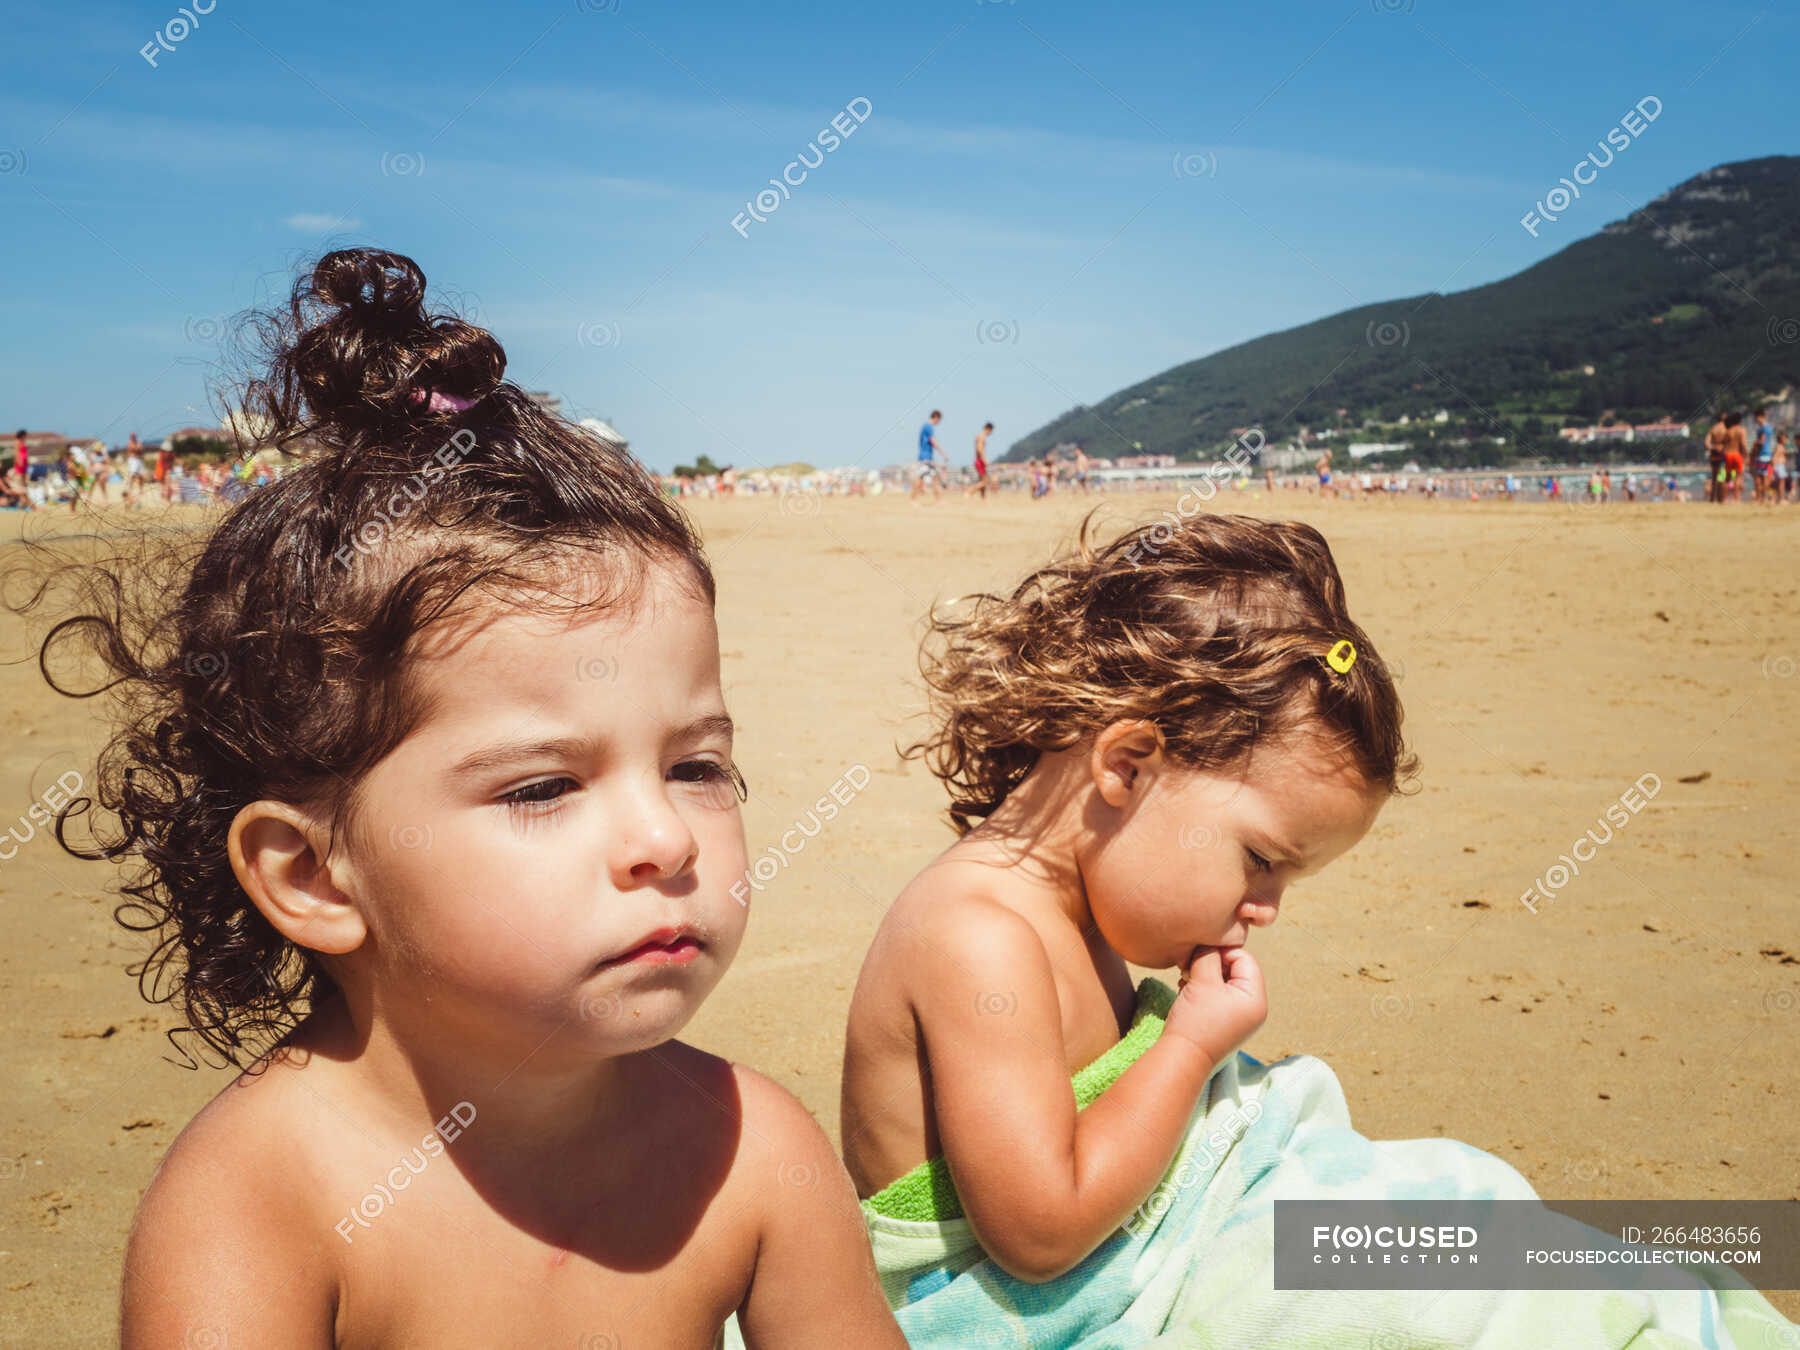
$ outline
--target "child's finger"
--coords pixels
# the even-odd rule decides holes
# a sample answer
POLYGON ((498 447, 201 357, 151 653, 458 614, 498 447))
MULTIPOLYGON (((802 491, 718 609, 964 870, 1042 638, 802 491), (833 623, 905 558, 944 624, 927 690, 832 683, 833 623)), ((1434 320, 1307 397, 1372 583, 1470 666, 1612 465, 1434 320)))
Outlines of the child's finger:
POLYGON ((1209 986, 1224 985, 1224 968, 1220 967, 1216 953, 1210 964, 1206 958, 1209 948, 1196 946, 1188 958, 1188 963, 1181 973, 1181 979, 1175 982, 1175 993, 1184 994, 1190 985, 1209 986))
POLYGON ((1259 964, 1247 948, 1239 946, 1221 951, 1222 969, 1226 983, 1249 990, 1260 990, 1263 986, 1263 977, 1259 964))
POLYGON ((1218 985, 1224 982, 1223 966, 1219 949, 1211 947, 1196 948, 1188 963, 1185 978, 1188 983, 1197 982, 1210 985, 1218 985))

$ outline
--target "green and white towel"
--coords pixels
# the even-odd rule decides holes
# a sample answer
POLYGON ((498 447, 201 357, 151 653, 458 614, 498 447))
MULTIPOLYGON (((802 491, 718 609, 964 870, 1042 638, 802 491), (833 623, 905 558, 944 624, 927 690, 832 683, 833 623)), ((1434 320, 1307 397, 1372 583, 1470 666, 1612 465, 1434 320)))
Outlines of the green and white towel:
MULTIPOLYGON (((1536 1199, 1533 1189, 1513 1168, 1489 1154, 1450 1139, 1374 1142, 1353 1131, 1340 1085, 1323 1062, 1303 1055, 1266 1065, 1240 1053, 1214 1072, 1164 1180, 1134 1216, 1075 1268, 1057 1280, 1035 1285, 1015 1279, 986 1258, 964 1217, 944 1159, 934 1158, 863 1203, 865 1217, 887 1297, 913 1350, 1114 1350, 1150 1346, 1184 1350, 1262 1350, 1266 1347, 1348 1350, 1477 1347, 1487 1350, 1660 1350, 1697 1346, 1728 1350, 1785 1350, 1800 1346, 1800 1334, 1763 1296, 1726 1271, 1695 1272, 1686 1289, 1651 1292, 1449 1291, 1278 1291, 1273 1288, 1272 1202, 1277 1199, 1536 1199)), ((1079 1106, 1094 1101, 1158 1037, 1175 993, 1159 980, 1142 983, 1132 1029, 1116 1046, 1072 1078, 1079 1106)))

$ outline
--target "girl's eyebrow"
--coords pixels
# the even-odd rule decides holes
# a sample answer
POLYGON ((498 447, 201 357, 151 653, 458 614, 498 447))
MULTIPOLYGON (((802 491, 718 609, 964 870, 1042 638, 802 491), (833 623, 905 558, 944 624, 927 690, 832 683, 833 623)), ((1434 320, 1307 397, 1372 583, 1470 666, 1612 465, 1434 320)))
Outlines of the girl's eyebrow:
POLYGON ((464 757, 450 771, 449 777, 456 778, 477 776, 519 761, 540 758, 571 758, 583 755, 592 749, 589 742, 577 737, 562 737, 543 740, 503 742, 481 748, 464 757))
MULTIPOLYGON (((579 737, 557 737, 539 740, 500 742, 474 751, 455 764, 450 771, 451 779, 478 776, 516 762, 540 758, 575 758, 592 754, 594 743, 579 737)), ((690 742, 716 736, 730 740, 734 731, 734 723, 728 714, 718 713, 701 716, 672 734, 670 741, 690 742)))
POLYGON ((676 733, 672 739, 683 741, 700 740, 715 736, 730 740, 734 737, 735 724, 728 714, 722 712, 701 716, 676 733))

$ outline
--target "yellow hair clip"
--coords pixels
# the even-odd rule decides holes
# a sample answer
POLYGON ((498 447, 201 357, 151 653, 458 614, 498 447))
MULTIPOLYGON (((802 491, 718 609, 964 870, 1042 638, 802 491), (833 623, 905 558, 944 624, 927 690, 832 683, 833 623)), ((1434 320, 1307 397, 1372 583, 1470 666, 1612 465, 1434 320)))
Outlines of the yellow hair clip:
POLYGON ((1335 671, 1341 674, 1347 674, 1355 663, 1357 654, 1353 643, 1347 639, 1341 639, 1325 654, 1328 665, 1335 671))

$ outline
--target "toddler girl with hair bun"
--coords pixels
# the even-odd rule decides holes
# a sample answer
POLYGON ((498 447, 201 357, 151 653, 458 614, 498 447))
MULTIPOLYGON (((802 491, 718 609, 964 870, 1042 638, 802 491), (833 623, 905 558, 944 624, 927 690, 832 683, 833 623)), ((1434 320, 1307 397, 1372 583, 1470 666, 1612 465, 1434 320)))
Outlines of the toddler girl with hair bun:
MULTIPOLYGON (((483 329, 427 311, 421 269, 399 254, 356 248, 327 254, 256 331, 270 349, 241 419, 302 458, 297 468, 246 497, 195 545, 63 569, 85 603, 48 633, 43 669, 67 670, 65 647, 99 660, 122 718, 99 763, 93 797, 65 807, 58 832, 81 825, 78 853, 127 865, 121 920, 157 942, 141 974, 146 994, 181 1009, 185 1037, 245 1070, 181 1132, 144 1195, 126 1253, 124 1346, 713 1346, 734 1312, 750 1346, 904 1347, 879 1293, 852 1189, 821 1131, 797 1101, 767 1079, 675 1039, 732 963, 748 912, 729 889, 746 867, 732 724, 722 693, 712 574, 692 526, 624 451, 546 413, 505 379, 502 347, 483 329)), ((48 581, 19 608, 48 606, 48 581)))

